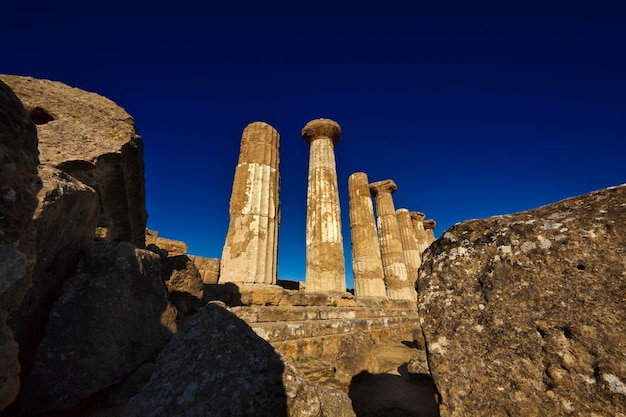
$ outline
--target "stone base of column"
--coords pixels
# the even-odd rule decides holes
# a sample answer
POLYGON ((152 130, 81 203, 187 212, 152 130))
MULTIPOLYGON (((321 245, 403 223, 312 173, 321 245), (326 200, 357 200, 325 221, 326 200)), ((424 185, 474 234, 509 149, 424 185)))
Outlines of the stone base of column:
POLYGON ((413 288, 409 287, 402 288, 387 288, 387 297, 391 299, 398 300, 402 300, 417 301, 417 292, 413 288))

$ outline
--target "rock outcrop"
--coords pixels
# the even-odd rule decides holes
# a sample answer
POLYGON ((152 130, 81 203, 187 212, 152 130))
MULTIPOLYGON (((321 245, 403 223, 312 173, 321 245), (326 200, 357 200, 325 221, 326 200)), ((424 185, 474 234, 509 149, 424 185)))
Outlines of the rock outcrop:
POLYGON ((37 171, 38 162, 37 135, 36 128, 22 104, 13 92, 0 79, 0 411, 10 404, 18 394, 20 384, 19 380, 18 347, 12 332, 6 325, 7 316, 18 306, 31 282, 31 276, 35 258, 35 226, 32 218, 37 206, 37 193, 41 187, 37 171))
POLYGON ((136 248, 130 243, 95 242, 79 264, 75 275, 65 282, 62 296, 53 307, 45 336, 39 347, 36 358, 21 395, 22 410, 27 415, 62 409, 76 405, 91 395, 120 381, 161 349, 175 331, 175 310, 168 301, 166 290, 162 282, 160 258, 154 253, 136 248))
POLYGON ((145 206, 143 144, 135 129, 134 120, 120 107, 107 98, 64 85, 58 82, 16 76, 0 75, 0 79, 10 86, 24 104, 37 127, 42 164, 51 165, 67 173, 96 190, 100 198, 101 208, 99 223, 101 237, 107 240, 132 242, 139 247, 144 247, 147 216, 145 206))
POLYGON ((419 278, 419 312, 426 341, 430 370, 440 396, 441 417, 477 415, 504 416, 582 416, 626 416, 626 185, 621 185, 517 214, 464 222, 451 228, 425 252, 419 278))
POLYGON ((188 320, 156 360, 157 368, 147 385, 131 400, 123 413, 124 417, 139 416, 144 417, 157 416, 161 417, 186 415, 235 416, 347 416, 354 416, 349 398, 340 391, 312 386, 300 375, 290 363, 277 354, 269 344, 255 334, 245 323, 223 308, 215 304, 209 304, 188 320))

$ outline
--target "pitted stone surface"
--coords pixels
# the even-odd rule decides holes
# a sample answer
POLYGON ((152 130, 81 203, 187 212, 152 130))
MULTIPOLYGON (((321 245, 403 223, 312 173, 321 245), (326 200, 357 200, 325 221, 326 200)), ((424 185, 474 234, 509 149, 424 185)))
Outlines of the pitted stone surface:
POLYGON ((398 222, 406 267, 411 286, 414 287, 417 277, 417 272, 421 264, 421 255, 418 248, 415 233, 409 211, 406 209, 396 209, 396 215, 398 222))
POLYGON ((566 200, 517 214, 463 222, 447 230, 425 253, 419 279, 419 308, 432 376, 440 394, 441 416, 561 416, 582 415, 610 417, 626 415, 626 184, 566 200))
POLYGON ((221 259, 220 282, 276 284, 279 216, 279 136, 275 129, 263 122, 253 122, 245 128, 242 135, 239 160, 235 173, 230 204, 230 223, 221 259))
POLYGON ((308 123, 302 130, 302 136, 310 145, 307 205, 306 238, 306 292, 346 291, 345 268, 338 188, 334 150, 334 146, 339 142, 341 131, 337 123, 328 119, 317 119, 308 123))
POLYGON ((412 300, 416 300, 416 294, 408 277, 407 267, 406 267, 398 222, 396 216, 392 195, 397 189, 395 182, 391 180, 384 180, 370 184, 370 190, 375 199, 378 230, 387 296, 392 299, 412 300))
POLYGON ((352 261, 355 290, 356 297, 386 297, 382 261, 371 197, 367 175, 361 171, 351 175, 348 180, 350 225, 352 250, 352 261))

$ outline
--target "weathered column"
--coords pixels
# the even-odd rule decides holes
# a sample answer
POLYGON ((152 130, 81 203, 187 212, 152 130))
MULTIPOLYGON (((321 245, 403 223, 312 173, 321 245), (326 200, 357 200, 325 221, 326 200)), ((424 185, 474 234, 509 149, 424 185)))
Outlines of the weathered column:
POLYGON ((356 297, 386 297, 383 269, 371 197, 367 175, 361 171, 351 175, 348 180, 350 226, 352 250, 352 262, 354 281, 354 289, 356 297))
POLYGON ((416 293, 408 277, 401 240, 400 233, 395 211, 392 195, 397 189, 396 184, 391 180, 385 180, 370 184, 370 191, 375 198, 377 219, 382 262, 387 295, 390 299, 416 300, 416 293))
POLYGON ((423 221, 424 228, 426 231, 427 235, 428 245, 429 245, 436 240, 435 236, 434 235, 434 230, 436 226, 436 222, 434 220, 431 219, 423 221))
POLYGON ((277 249, 279 214, 279 135, 274 128, 264 122, 253 122, 245 128, 242 135, 239 160, 236 167, 230 204, 230 223, 222 255, 219 282, 252 283, 275 284, 277 271, 277 249))
POLYGON ((418 247, 414 229, 412 223, 409 210, 402 208, 396 210, 396 215, 399 227, 405 262, 409 279, 409 280, 414 287, 417 277, 417 272, 421 264, 421 256, 418 247))
POLYGON ((309 122, 302 130, 302 136, 310 146, 307 204, 306 237, 306 292, 337 291, 346 292, 343 244, 341 229, 340 208, 336 170, 334 148, 340 140, 341 132, 340 126, 334 121, 327 119, 317 119, 309 122))
POLYGON ((424 228, 423 221, 425 217, 425 214, 420 212, 410 212, 410 214, 417 242, 418 248, 420 255, 424 252, 429 245, 428 238, 428 234, 424 228))

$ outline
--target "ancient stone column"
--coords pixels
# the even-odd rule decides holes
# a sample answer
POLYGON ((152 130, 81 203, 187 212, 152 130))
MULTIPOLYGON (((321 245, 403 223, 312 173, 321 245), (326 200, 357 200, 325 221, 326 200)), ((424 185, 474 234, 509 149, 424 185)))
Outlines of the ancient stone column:
POLYGON ((420 212, 410 212, 410 214, 417 242, 418 248, 420 255, 424 252, 429 245, 428 236, 427 232, 424 228, 423 221, 425 217, 425 214, 420 212))
POLYGON ((423 221, 424 228, 426 231, 427 235, 428 245, 429 245, 436 240, 435 236, 434 235, 434 230, 436 226, 436 222, 434 220, 431 219, 423 221))
POLYGON ((230 223, 222 255, 219 282, 275 284, 277 271, 277 251, 279 212, 279 135, 274 128, 264 122, 253 122, 245 128, 242 135, 239 160, 236 167, 230 204, 230 223))
POLYGON ((309 122, 302 130, 302 136, 310 146, 307 204, 306 237, 306 284, 305 288, 307 292, 346 291, 343 245, 341 230, 340 208, 336 170, 334 148, 340 140, 341 132, 340 126, 334 121, 327 119, 317 119, 309 122))
POLYGON ((405 262, 409 279, 413 287, 417 279, 417 272, 421 264, 421 256, 418 247, 414 229, 412 223, 409 210, 402 208, 396 210, 396 215, 399 227, 405 262))
POLYGON ((416 300, 416 293, 408 276, 401 239, 399 226, 397 220, 392 195, 397 189, 395 182, 391 180, 385 180, 370 184, 370 190, 375 199, 379 239, 381 250, 381 255, 387 295, 390 299, 412 300, 416 300))
POLYGON ((367 175, 361 171, 351 175, 348 180, 350 225, 352 249, 352 261, 354 281, 354 289, 356 297, 386 297, 383 269, 371 197, 367 175))

